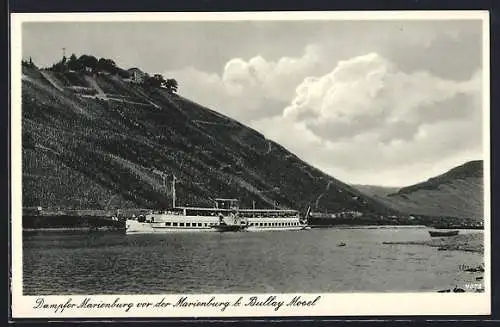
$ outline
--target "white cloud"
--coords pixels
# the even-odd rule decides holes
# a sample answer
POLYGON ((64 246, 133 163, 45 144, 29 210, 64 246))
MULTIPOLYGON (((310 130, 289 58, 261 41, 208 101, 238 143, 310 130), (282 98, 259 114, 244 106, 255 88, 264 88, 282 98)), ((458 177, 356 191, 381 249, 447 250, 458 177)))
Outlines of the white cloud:
POLYGON ((449 80, 436 76, 426 71, 404 72, 393 63, 376 53, 370 53, 330 64, 330 72, 324 71, 327 54, 317 47, 308 46, 300 58, 284 57, 275 61, 256 56, 247 61, 238 58, 228 61, 221 75, 202 72, 192 68, 164 74, 177 78, 184 94, 196 101, 214 108, 247 124, 284 146, 318 168, 346 182, 385 185, 407 185, 430 177, 468 160, 481 158, 481 76, 480 72, 463 81, 449 80))
POLYGON ((408 184, 429 178, 438 166, 441 172, 451 167, 446 164, 454 157, 454 166, 481 155, 481 131, 482 115, 480 98, 481 76, 479 72, 466 81, 454 81, 441 79, 427 72, 403 73, 394 65, 375 53, 366 55, 339 62, 332 72, 317 78, 308 78, 296 88, 296 96, 284 110, 282 116, 274 118, 272 126, 262 121, 256 122, 252 126, 271 137, 310 162, 337 177, 343 176, 346 181, 358 183, 393 184, 408 184), (310 135, 306 138, 301 138, 304 133, 295 128, 298 123, 310 135), (277 132, 277 128, 289 131, 284 135, 277 132))
POLYGON ((296 86, 302 82, 309 75, 317 71, 320 61, 320 51, 318 47, 311 45, 306 47, 301 57, 283 57, 275 61, 267 60, 259 55, 254 57, 247 61, 240 58, 231 59, 226 64, 221 75, 214 73, 208 73, 192 68, 186 68, 181 70, 164 72, 164 76, 172 77, 177 79, 181 88, 181 92, 192 99, 242 121, 247 122, 267 116, 271 116, 281 113, 283 107, 294 95, 296 86))

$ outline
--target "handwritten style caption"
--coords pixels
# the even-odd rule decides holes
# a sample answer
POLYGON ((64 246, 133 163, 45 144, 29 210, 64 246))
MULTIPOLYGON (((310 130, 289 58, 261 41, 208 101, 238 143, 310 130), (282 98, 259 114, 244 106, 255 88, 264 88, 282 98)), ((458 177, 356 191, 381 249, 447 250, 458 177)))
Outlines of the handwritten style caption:
POLYGON ((181 296, 173 301, 169 301, 164 297, 158 301, 138 301, 138 302, 123 300, 119 297, 109 301, 98 300, 97 298, 87 297, 80 301, 75 301, 71 296, 59 302, 51 301, 44 297, 36 297, 33 309, 38 310, 50 310, 57 314, 62 313, 67 310, 82 310, 117 309, 128 313, 134 310, 153 309, 157 310, 166 308, 170 309, 202 308, 201 307, 217 309, 223 312, 231 307, 246 308, 258 307, 267 308, 277 311, 285 307, 294 307, 298 308, 313 307, 319 303, 321 296, 306 297, 298 295, 296 296, 278 296, 272 295, 268 296, 241 296, 235 301, 233 300, 229 301, 223 297, 212 296, 209 300, 201 300, 195 296, 181 296))

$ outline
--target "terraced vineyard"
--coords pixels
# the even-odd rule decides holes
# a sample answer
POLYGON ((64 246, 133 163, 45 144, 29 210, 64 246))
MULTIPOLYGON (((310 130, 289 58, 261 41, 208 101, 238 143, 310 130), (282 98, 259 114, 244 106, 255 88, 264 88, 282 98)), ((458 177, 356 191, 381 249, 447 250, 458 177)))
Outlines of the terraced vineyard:
POLYGON ((279 145, 266 139, 263 135, 229 118, 164 89, 128 83, 118 76, 107 74, 92 75, 79 73, 75 76, 52 74, 47 78, 35 68, 23 67, 23 206, 57 207, 78 209, 95 208, 159 208, 169 206, 171 202, 169 182, 174 174, 177 178, 177 204, 212 205, 212 197, 238 197, 243 206, 250 207, 255 200, 257 207, 273 207, 277 201, 280 207, 304 210, 310 205, 317 211, 330 211, 354 210, 378 215, 394 212, 381 203, 363 195, 357 190, 309 165, 279 145), (75 86, 83 85, 83 81, 100 95, 96 99, 80 94, 75 86))

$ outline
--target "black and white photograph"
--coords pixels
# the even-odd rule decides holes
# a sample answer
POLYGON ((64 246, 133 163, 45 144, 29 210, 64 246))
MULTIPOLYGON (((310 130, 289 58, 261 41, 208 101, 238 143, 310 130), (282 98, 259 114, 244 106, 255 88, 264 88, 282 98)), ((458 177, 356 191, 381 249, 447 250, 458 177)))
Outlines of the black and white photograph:
POLYGON ((308 315, 422 313, 489 314, 490 299, 489 224, 490 217, 489 108, 489 29, 487 12, 391 13, 292 13, 46 14, 16 14, 12 18, 12 169, 13 307, 20 316, 127 316, 308 315))

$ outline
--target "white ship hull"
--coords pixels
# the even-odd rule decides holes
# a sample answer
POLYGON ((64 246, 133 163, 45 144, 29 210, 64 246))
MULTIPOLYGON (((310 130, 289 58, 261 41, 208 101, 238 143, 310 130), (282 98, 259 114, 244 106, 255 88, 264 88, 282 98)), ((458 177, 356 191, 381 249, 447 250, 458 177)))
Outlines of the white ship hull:
MULTIPOLYGON (((146 222, 140 222, 136 220, 126 220, 126 234, 140 234, 196 232, 220 232, 216 227, 220 222, 218 216, 188 216, 172 214, 154 214, 146 216, 146 222)), ((224 223, 231 225, 238 225, 245 226, 244 231, 252 232, 271 231, 291 231, 304 229, 305 225, 301 223, 298 217, 251 217, 244 220, 234 219, 230 217, 224 217, 224 223)))

